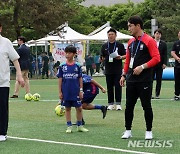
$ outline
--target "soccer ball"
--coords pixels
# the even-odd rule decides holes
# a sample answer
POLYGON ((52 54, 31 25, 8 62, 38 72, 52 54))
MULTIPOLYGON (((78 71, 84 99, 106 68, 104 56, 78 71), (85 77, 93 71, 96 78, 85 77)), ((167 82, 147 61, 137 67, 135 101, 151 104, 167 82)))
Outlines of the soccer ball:
POLYGON ((33 96, 32 95, 31 93, 27 93, 25 96, 25 100, 30 101, 31 101, 33 96))
POLYGON ((40 94, 36 93, 32 96, 32 99, 35 101, 39 101, 40 99, 40 94))
POLYGON ((65 107, 60 105, 58 105, 57 107, 56 105, 55 111, 56 115, 60 116, 64 116, 65 114, 65 107))

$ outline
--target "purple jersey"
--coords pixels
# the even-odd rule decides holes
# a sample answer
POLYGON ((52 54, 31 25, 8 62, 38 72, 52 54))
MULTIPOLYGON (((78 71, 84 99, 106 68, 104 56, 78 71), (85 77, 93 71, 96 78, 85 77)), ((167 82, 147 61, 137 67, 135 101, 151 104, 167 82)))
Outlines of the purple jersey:
POLYGON ((92 78, 89 76, 85 74, 82 75, 83 82, 83 86, 84 98, 93 96, 98 94, 99 92, 99 88, 91 82, 92 78))
POLYGON ((82 73, 80 64, 79 63, 75 63, 71 65, 70 65, 66 63, 62 63, 59 67, 57 75, 58 78, 62 78, 62 86, 63 100, 66 101, 75 101, 79 100, 79 95, 80 87, 79 78, 83 77, 82 76, 82 73))

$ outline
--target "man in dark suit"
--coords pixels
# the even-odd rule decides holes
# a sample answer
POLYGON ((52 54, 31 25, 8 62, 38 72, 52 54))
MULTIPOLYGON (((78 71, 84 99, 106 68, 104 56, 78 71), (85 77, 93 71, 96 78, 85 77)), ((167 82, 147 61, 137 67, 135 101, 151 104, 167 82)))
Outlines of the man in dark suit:
POLYGON ((161 88, 162 78, 163 69, 165 69, 167 64, 167 46, 165 42, 161 40, 162 31, 159 29, 158 29, 154 31, 154 37, 158 47, 160 55, 160 59, 161 59, 160 63, 154 67, 153 72, 153 78, 157 79, 156 80, 156 81, 155 95, 156 96, 151 98, 159 99, 160 93, 161 88))
MULTIPOLYGON (((20 66, 22 75, 25 82, 25 89, 26 93, 30 93, 29 77, 28 76, 30 64, 30 48, 25 45, 25 37, 21 36, 19 36, 17 40, 18 42, 19 48, 17 49, 17 53, 18 53, 20 57, 18 61, 19 61, 20 66)), ((15 88, 14 95, 10 97, 13 98, 18 98, 19 91, 20 87, 20 85, 18 81, 17 80, 15 84, 15 88)))

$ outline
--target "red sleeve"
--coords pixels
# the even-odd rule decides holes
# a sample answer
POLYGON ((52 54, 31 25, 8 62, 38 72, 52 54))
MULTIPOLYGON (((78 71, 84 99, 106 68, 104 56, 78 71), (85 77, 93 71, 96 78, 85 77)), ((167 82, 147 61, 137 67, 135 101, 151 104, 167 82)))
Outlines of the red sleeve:
POLYGON ((130 58, 130 53, 128 48, 127 47, 126 55, 126 59, 124 65, 123 73, 126 74, 127 74, 129 68, 130 58))
POLYGON ((148 68, 152 67, 159 63, 160 61, 160 56, 159 51, 157 47, 157 45, 154 39, 150 39, 147 45, 150 55, 152 59, 149 61, 147 63, 148 68))

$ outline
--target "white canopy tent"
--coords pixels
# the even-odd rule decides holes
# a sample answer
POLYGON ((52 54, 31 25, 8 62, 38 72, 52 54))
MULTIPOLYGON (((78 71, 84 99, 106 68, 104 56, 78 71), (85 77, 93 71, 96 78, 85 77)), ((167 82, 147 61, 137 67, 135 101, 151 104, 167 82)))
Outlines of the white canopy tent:
MULTIPOLYGON (((99 32, 91 36, 89 36, 89 40, 107 40, 108 39, 107 35, 107 31, 112 27, 107 26, 109 27, 106 27, 102 30, 99 32)), ((117 31, 117 38, 116 39, 118 40, 127 39, 127 40, 132 38, 132 36, 126 34, 120 33, 122 32, 117 31)))
POLYGON ((59 34, 53 35, 49 35, 46 37, 42 38, 38 40, 36 40, 37 42, 40 41, 75 41, 88 40, 89 38, 89 36, 81 34, 77 32, 68 26, 65 26, 62 30, 57 33, 59 34))

